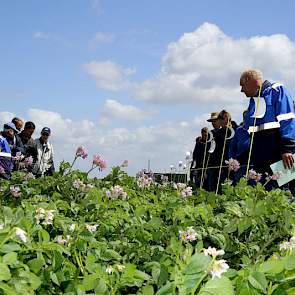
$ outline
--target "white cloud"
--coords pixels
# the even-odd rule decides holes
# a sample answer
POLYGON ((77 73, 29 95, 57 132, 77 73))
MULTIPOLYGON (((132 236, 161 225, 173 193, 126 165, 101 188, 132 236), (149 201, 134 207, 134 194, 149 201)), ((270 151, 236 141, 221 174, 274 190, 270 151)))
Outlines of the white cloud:
POLYGON ((96 82, 97 88, 112 91, 116 91, 129 88, 131 83, 127 80, 127 77, 135 73, 135 69, 128 68, 124 68, 121 66, 109 60, 105 61, 92 61, 88 63, 83 66, 85 70, 89 75, 93 77, 96 82))
POLYGON ((145 81, 136 87, 135 98, 148 102, 173 104, 178 103, 195 103, 215 105, 239 104, 241 100, 239 81, 240 73, 245 69, 251 67, 259 68, 263 71, 266 78, 281 79, 287 83, 295 83, 295 44, 285 35, 280 34, 268 36, 257 36, 249 38, 237 39, 228 36, 219 29, 215 24, 205 23, 193 32, 184 34, 179 40, 168 45, 167 51, 162 59, 161 70, 159 74, 155 77, 145 81))
POLYGON ((48 39, 50 38, 50 34, 40 31, 36 32, 33 34, 33 36, 34 38, 39 39, 48 39))
POLYGON ((13 113, 5 111, 1 112, 0 113, 0 130, 2 130, 3 125, 8 122, 12 122, 11 121, 16 115, 13 113))
POLYGON ((109 99, 105 101, 102 112, 102 119, 101 119, 103 123, 106 123, 113 119, 121 119, 129 121, 138 121, 143 120, 149 117, 153 114, 154 114, 154 111, 150 110, 143 110, 132 105, 124 105, 117 101, 115 100, 109 99))
POLYGON ((92 9, 94 9, 98 15, 103 13, 104 12, 102 8, 101 1, 99 0, 90 0, 90 2, 92 9))
POLYGON ((101 45, 106 44, 108 44, 113 43, 114 39, 114 35, 112 34, 100 32, 97 32, 94 37, 89 43, 89 48, 92 50, 94 50, 101 45))

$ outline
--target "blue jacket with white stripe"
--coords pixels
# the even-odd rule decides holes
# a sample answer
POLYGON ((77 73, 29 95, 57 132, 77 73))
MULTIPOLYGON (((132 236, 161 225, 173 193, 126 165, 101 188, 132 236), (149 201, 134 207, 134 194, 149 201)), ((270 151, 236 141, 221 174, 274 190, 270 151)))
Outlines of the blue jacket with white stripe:
POLYGON ((13 166, 13 162, 11 156, 11 150, 9 145, 6 139, 0 133, 0 167, 1 165, 4 169, 5 173, 10 174, 12 170, 13 166))
POLYGON ((280 132, 281 140, 280 145, 281 153, 291 152, 295 152, 295 123, 294 102, 287 90, 281 83, 270 83, 269 81, 265 81, 262 86, 260 98, 251 98, 249 104, 248 111, 245 117, 245 128, 248 129, 249 133, 253 132, 258 133, 271 129, 276 129, 280 132), (255 121, 256 116, 256 123, 255 121))

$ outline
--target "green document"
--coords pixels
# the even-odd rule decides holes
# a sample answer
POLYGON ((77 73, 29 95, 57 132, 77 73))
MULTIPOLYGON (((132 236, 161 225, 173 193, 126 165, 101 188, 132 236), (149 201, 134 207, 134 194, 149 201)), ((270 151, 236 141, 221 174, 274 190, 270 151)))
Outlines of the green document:
MULTIPOLYGON (((295 179, 295 169, 294 165, 291 169, 285 169, 284 166, 283 161, 281 160, 277 162, 270 165, 271 170, 272 168, 273 173, 280 172, 282 173, 281 177, 277 180, 279 186, 281 186, 289 182, 294 179, 295 179)), ((293 155, 293 156, 295 160, 295 155, 293 155)))

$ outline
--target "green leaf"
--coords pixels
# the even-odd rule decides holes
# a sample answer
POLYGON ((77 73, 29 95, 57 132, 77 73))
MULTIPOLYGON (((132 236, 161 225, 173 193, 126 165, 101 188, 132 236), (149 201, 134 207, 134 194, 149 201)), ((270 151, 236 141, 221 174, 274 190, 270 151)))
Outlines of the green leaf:
POLYGON ((15 218, 15 223, 18 224, 24 216, 24 212, 23 209, 19 208, 17 208, 17 211, 16 209, 14 220, 15 218))
POLYGON ((103 252, 101 256, 101 260, 102 259, 106 261, 109 261, 113 259, 114 260, 120 260, 121 258, 120 254, 117 252, 111 249, 107 249, 104 251, 103 252))
POLYGON ((149 285, 145 286, 144 286, 141 291, 142 293, 142 295, 154 295, 154 291, 153 286, 149 285))
POLYGON ((60 281, 59 283, 57 276, 54 272, 50 272, 50 277, 52 281, 53 282, 59 286, 60 285, 60 281))
POLYGON ((249 283, 255 288, 264 292, 267 286, 267 281, 264 274, 260 272, 256 271, 255 271, 251 273, 248 278, 249 283))
POLYGON ((238 220, 234 219, 228 223, 224 228, 224 231, 228 233, 232 233, 236 231, 238 227, 237 226, 237 221, 238 220))
POLYGON ((225 205, 225 209, 227 213, 238 216, 240 219, 243 215, 243 213, 240 206, 235 202, 227 202, 225 205))
POLYGON ((259 268, 259 271, 263 273, 273 274, 277 274, 282 272, 284 269, 284 261, 280 259, 270 259, 265 262, 262 263, 259 268))
POLYGON ((28 263, 29 268, 36 274, 38 274, 45 262, 44 263, 44 259, 39 258, 35 258, 35 259, 30 260, 28 263))
POLYGON ((204 294, 202 295, 234 295, 234 289, 230 280, 226 277, 223 277, 219 278, 215 278, 208 281, 201 289, 199 293, 200 295, 204 294))
POLYGON ((3 263, 10 265, 13 265, 17 263, 18 261, 17 257, 17 253, 13 252, 9 253, 8 253, 4 255, 2 259, 3 259, 3 263))
POLYGON ((49 242, 50 240, 50 236, 48 232, 46 230, 42 229, 38 232, 39 238, 39 240, 45 242, 49 242))
POLYGON ((211 260, 209 257, 210 256, 205 256, 204 254, 196 253, 191 258, 185 270, 185 274, 188 275, 193 274, 207 270, 208 267, 211 260))
POLYGON ((174 283, 170 282, 168 282, 168 283, 157 291, 156 295, 174 295, 175 293, 175 287, 174 283))
POLYGON ((5 224, 11 224, 11 223, 14 218, 14 214, 11 208, 7 207, 3 207, 3 209, 2 209, 5 220, 5 224))
POLYGON ((16 251, 16 252, 21 250, 21 249, 20 245, 14 242, 10 242, 10 243, 5 244, 0 248, 0 252, 5 253, 10 253, 16 251))
POLYGON ((9 269, 7 265, 4 263, 0 263, 0 281, 6 281, 10 279, 11 278, 11 274, 9 269))
POLYGON ((239 220, 237 224, 238 228, 238 234, 239 236, 252 225, 252 222, 250 218, 245 218, 247 217, 240 219, 239 220))
POLYGON ((5 295, 15 295, 17 294, 15 290, 16 289, 11 288, 10 286, 2 282, 0 282, 0 289, 2 289, 5 293, 5 295))
POLYGON ((99 275, 97 274, 92 274, 84 276, 83 281, 82 283, 85 290, 86 291, 92 290, 96 288, 96 287, 99 283, 99 275))
POLYGON ((207 270, 211 261, 211 257, 210 259, 209 256, 205 256, 204 254, 195 253, 191 258, 188 265, 185 270, 184 273, 184 280, 183 285, 187 293, 188 292, 193 292, 197 286, 204 278, 206 276, 207 270))
POLYGON ((54 251, 52 257, 52 267, 54 272, 55 272, 61 268, 62 266, 62 262, 63 264, 64 259, 62 255, 63 254, 59 254, 61 253, 57 251, 54 251))
POLYGON ((39 277, 34 274, 30 272, 31 273, 26 272, 27 275, 26 276, 28 280, 29 284, 30 284, 32 289, 35 290, 39 288, 41 284, 41 281, 39 277))
POLYGON ((286 259, 285 268, 287 270, 291 270, 295 269, 295 256, 288 256, 284 259, 286 259))
POLYGON ((105 294, 106 290, 107 292, 107 287, 106 282, 102 279, 100 279, 98 284, 95 288, 95 294, 105 294))
POLYGON ((149 280, 150 278, 150 276, 144 272, 137 270, 136 269, 134 276, 136 278, 143 280, 149 280))

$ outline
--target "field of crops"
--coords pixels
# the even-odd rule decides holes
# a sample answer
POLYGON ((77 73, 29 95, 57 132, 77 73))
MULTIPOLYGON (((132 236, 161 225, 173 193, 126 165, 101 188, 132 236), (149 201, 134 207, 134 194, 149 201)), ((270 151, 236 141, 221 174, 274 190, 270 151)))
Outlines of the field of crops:
POLYGON ((225 183, 222 196, 192 189, 186 185, 165 182, 157 185, 149 175, 143 173, 136 178, 130 177, 118 166, 104 179, 90 179, 85 173, 78 171, 66 172, 70 165, 64 162, 60 167, 60 172, 51 177, 35 179, 24 173, 15 174, 11 182, 0 180, 0 294, 67 294, 140 294, 144 295, 193 294, 214 295, 295 294, 295 259, 294 204, 289 193, 278 190, 266 192, 260 183, 251 188, 244 178, 235 188, 225 183))

